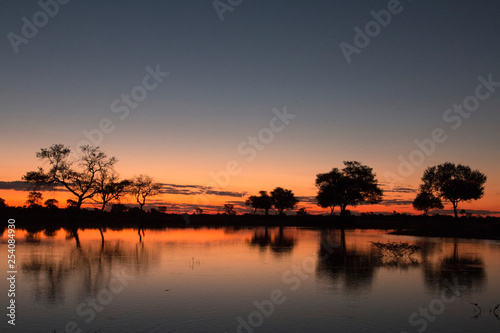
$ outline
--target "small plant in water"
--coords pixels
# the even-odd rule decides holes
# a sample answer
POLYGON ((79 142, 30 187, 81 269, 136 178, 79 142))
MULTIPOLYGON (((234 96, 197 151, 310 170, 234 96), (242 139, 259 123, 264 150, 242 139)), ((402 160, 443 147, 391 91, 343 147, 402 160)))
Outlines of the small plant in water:
POLYGON ((402 265, 413 265, 418 264, 418 260, 411 256, 418 252, 421 248, 414 244, 410 244, 406 242, 388 242, 384 243, 380 242, 371 242, 376 251, 378 252, 380 259, 384 264, 389 265, 401 266, 402 265))

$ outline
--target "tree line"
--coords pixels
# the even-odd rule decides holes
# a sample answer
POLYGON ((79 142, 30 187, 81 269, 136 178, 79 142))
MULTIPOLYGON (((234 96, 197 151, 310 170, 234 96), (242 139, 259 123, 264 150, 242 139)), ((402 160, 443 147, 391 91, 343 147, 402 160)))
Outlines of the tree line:
POLYGON ((80 147, 81 154, 76 161, 69 161, 71 149, 61 144, 55 144, 48 148, 43 148, 35 155, 43 162, 48 162, 50 168, 46 171, 41 167, 36 171, 29 171, 21 178, 27 182, 33 184, 33 190, 28 198, 28 204, 35 205, 41 200, 41 194, 36 190, 50 190, 57 186, 62 187, 74 195, 76 200, 68 199, 68 207, 79 209, 87 199, 101 204, 101 210, 105 209, 108 203, 119 200, 126 195, 132 195, 142 211, 148 197, 159 194, 160 184, 156 183, 152 177, 145 175, 140 175, 128 180, 120 180, 118 174, 114 168, 117 161, 116 157, 109 157, 97 147, 86 145, 80 147))
MULTIPOLYGON (((121 180, 114 168, 117 161, 116 157, 109 157, 97 147, 87 145, 79 147, 81 156, 75 161, 69 161, 70 148, 61 144, 55 144, 47 148, 43 148, 35 155, 43 162, 48 162, 50 168, 46 171, 40 166, 37 171, 29 171, 21 179, 32 184, 35 191, 30 192, 27 203, 31 205, 41 205, 41 194, 36 190, 51 189, 57 186, 62 187, 75 196, 75 200, 69 199, 68 205, 79 209, 85 201, 91 200, 100 204, 100 209, 104 211, 108 203, 118 201, 126 195, 132 195, 142 211, 147 199, 160 194, 161 186, 149 175, 140 175, 130 179, 121 180)), ((422 182, 412 206, 426 215, 431 209, 442 209, 444 199, 452 204, 455 217, 458 217, 458 206, 460 202, 481 199, 484 194, 484 187, 487 177, 482 173, 467 166, 447 162, 440 165, 428 167, 421 178, 422 182)), ((383 194, 373 169, 356 161, 345 161, 343 169, 333 168, 330 172, 317 174, 315 184, 318 190, 316 198, 318 207, 330 209, 330 214, 334 214, 335 207, 339 207, 341 215, 349 214, 347 207, 363 204, 376 204, 383 201, 383 194)), ((291 190, 277 187, 269 193, 261 190, 258 195, 249 196, 245 203, 253 209, 254 214, 260 209, 267 215, 273 206, 281 216, 288 209, 292 209, 300 202, 291 190)), ((227 215, 235 215, 234 204, 225 204, 224 209, 227 215)), ((44 203, 49 208, 57 205, 57 200, 49 199, 44 203)), ((297 214, 307 214, 305 208, 300 208, 297 214)), ((4 200, 0 198, 0 207, 5 205, 4 200)), ((201 207, 197 212, 202 213, 201 207)))

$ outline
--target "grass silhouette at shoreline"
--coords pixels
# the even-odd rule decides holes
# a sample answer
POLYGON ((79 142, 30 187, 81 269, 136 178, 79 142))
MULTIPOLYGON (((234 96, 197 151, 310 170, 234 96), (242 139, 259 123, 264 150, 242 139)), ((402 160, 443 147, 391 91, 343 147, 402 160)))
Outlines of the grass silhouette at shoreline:
POLYGON ((445 215, 434 215, 428 216, 400 214, 383 215, 379 214, 362 214, 358 216, 289 215, 285 216, 273 215, 256 215, 250 214, 238 215, 216 214, 167 214, 156 211, 148 212, 137 210, 120 213, 92 210, 58 209, 30 209, 9 207, 0 213, 3 220, 16 219, 16 228, 23 229, 33 232, 51 229, 65 228, 70 229, 95 229, 106 228, 117 229, 130 228, 153 229, 178 228, 223 227, 242 228, 246 227, 267 226, 297 227, 312 228, 373 229, 386 230, 391 233, 405 235, 460 238, 470 238, 500 240, 500 218, 494 217, 479 217, 465 216, 458 219, 445 215))

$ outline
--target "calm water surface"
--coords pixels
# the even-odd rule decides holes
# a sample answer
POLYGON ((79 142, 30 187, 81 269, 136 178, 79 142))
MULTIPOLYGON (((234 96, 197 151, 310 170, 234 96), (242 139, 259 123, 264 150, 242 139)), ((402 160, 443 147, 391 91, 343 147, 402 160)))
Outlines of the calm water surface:
MULTIPOLYGON (((377 230, 362 231, 318 230, 261 227, 252 229, 188 229, 104 231, 104 243, 98 230, 79 230, 77 234, 65 230, 31 233, 18 230, 16 253, 17 274, 16 285, 16 327, 9 326, 5 314, 1 326, 1 332, 197 332, 498 332, 500 327, 500 290, 500 243, 494 241, 458 240, 387 235, 377 230), (412 256, 398 248, 377 247, 374 243, 386 244, 391 242, 405 242, 416 247, 412 256)), ((0 282, 2 304, 7 305, 7 279, 0 282)), ((7 255, 7 233, 3 233, 0 250, 7 255)), ((5 273, 8 269, 6 259, 1 261, 0 267, 5 273)))

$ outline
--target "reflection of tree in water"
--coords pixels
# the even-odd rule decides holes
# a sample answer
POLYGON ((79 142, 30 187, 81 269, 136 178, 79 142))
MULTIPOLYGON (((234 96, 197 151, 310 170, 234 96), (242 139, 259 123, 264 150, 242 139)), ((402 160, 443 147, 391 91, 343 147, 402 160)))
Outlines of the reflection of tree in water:
POLYGON ((374 276, 374 270, 377 264, 377 259, 373 252, 364 253, 355 249, 346 249, 345 234, 344 230, 325 230, 321 232, 320 241, 320 245, 318 253, 318 263, 316 269, 317 276, 320 278, 329 278, 335 283, 341 283, 348 291, 352 291, 366 289, 370 287, 374 276))
POLYGON ((24 275, 33 280, 33 293, 36 301, 52 304, 61 303, 65 298, 65 290, 72 290, 71 294, 76 294, 79 300, 94 296, 101 290, 107 286, 114 274, 121 275, 122 269, 129 275, 137 276, 146 272, 152 261, 158 259, 143 243, 133 244, 125 243, 121 240, 108 241, 104 243, 91 242, 83 247, 80 243, 77 230, 67 231, 67 239, 76 238, 76 246, 68 249, 66 245, 56 245, 52 250, 45 252, 43 247, 36 247, 28 259, 23 262, 21 268, 24 275), (66 252, 60 255, 55 255, 54 252, 62 250, 66 252))
POLYGON ((265 227, 263 233, 261 228, 256 228, 255 232, 250 241, 250 245, 253 246, 257 246, 263 251, 266 249, 271 242, 271 238, 267 227, 265 227))
POLYGON ((483 261, 478 257, 459 255, 459 245, 455 241, 453 253, 443 258, 438 262, 433 262, 432 258, 437 249, 437 244, 430 242, 419 241, 412 243, 382 243, 378 246, 371 246, 368 250, 361 251, 355 248, 350 248, 346 246, 345 234, 343 230, 323 230, 321 234, 316 271, 318 278, 326 278, 337 287, 344 288, 349 291, 366 289, 370 287, 374 276, 375 269, 381 267, 390 267, 400 269, 408 269, 412 267, 423 267, 426 287, 434 293, 445 291, 448 298, 454 293, 453 286, 458 285, 461 293, 471 293, 482 288, 486 280, 486 275, 483 261))
POLYGON ((33 244, 40 243, 41 239, 40 238, 40 233, 38 232, 27 232, 25 238, 26 243, 27 243, 33 244))
POLYGON ((295 239, 284 234, 284 232, 283 227, 280 227, 277 234, 274 237, 270 244, 271 249, 274 253, 279 254, 281 254, 290 253, 295 245, 295 239))
POLYGON ((43 231, 43 234, 48 237, 52 237, 56 235, 57 230, 53 228, 48 228, 43 231))
POLYGON ((78 231, 78 229, 77 228, 74 228, 70 229, 65 229, 66 231, 66 239, 70 239, 74 238, 76 243, 76 247, 79 248, 81 247, 80 242, 78 231))
POLYGON ((432 292, 443 291, 451 295, 450 285, 458 285, 461 293, 467 294, 478 291, 482 289, 486 280, 486 276, 484 264, 481 258, 468 255, 460 255, 457 241, 455 240, 452 255, 445 257, 435 264, 428 262, 424 265, 424 274, 425 284, 428 290, 432 292))
POLYGON ((65 299, 63 284, 68 275, 72 269, 68 263, 68 259, 64 256, 57 262, 51 259, 51 256, 43 256, 32 253, 30 259, 27 261, 22 263, 21 270, 23 271, 24 275, 32 279, 34 284, 33 293, 36 301, 46 302, 50 304, 54 304, 60 302, 65 299))
POLYGON ((294 238, 286 233, 283 227, 279 227, 278 231, 275 233, 273 229, 270 233, 269 228, 265 227, 263 231, 262 228, 257 228, 254 233, 249 243, 252 246, 258 246, 261 251, 265 251, 269 247, 275 255, 289 254, 293 249, 296 242, 294 238))
POLYGON ((139 242, 142 243, 142 238, 145 237, 145 229, 143 228, 138 228, 137 231, 138 229, 139 242))

